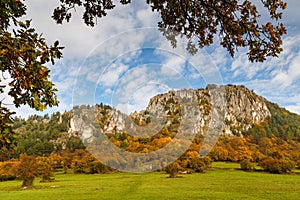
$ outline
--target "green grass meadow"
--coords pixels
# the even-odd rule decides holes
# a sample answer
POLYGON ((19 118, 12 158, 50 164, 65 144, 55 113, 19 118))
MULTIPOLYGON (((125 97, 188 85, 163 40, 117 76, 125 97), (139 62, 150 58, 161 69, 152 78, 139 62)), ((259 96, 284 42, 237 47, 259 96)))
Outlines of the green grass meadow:
MULTIPOLYGON (((245 172, 234 169, 237 166, 232 166, 232 170, 216 169, 218 170, 209 170, 203 174, 186 174, 174 179, 167 178, 168 174, 158 172, 137 174, 127 173, 119 173, 90 175, 56 174, 55 178, 56 182, 42 183, 36 178, 33 189, 21 189, 21 181, 14 181, 0 182, 0 200, 37 200, 54 199, 61 200, 120 199, 282 199, 295 200, 300 198, 300 175, 279 175, 256 172, 245 172)), ((223 163, 216 166, 227 166, 228 164, 223 163)))

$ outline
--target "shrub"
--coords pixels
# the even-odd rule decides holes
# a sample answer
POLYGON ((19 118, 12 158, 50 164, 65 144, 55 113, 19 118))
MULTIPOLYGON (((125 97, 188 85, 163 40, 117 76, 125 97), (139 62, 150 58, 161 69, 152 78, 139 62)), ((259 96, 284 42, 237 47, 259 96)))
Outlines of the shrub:
POLYGON ((200 159, 204 162, 204 164, 207 166, 205 167, 210 167, 210 166, 212 162, 211 158, 208 156, 206 156, 200 159))
POLYGON ((53 174, 51 164, 49 157, 37 157, 36 160, 37 169, 36 175, 40 176, 42 178, 42 182, 54 181, 53 174))
POLYGON ((189 163, 189 167, 196 172, 203 173, 206 169, 206 165, 203 160, 202 160, 198 157, 194 157, 196 158, 192 158, 189 163))
POLYGON ((18 164, 18 161, 14 160, 9 160, 11 161, 0 162, 0 179, 1 183, 3 181, 12 180, 16 179, 16 174, 15 169, 18 164))
POLYGON ((176 162, 174 162, 170 164, 166 167, 165 168, 166 173, 168 173, 170 178, 176 178, 180 168, 180 165, 176 162))
POLYGON ((71 167, 73 169, 73 173, 78 174, 82 173, 86 174, 105 173, 109 172, 110 170, 109 168, 96 159, 96 158, 89 154, 85 154, 87 155, 82 155, 82 157, 77 156, 77 158, 72 160, 71 167))
POLYGON ((279 159, 271 157, 266 157, 266 158, 259 162, 259 164, 264 170, 269 172, 272 173, 285 173, 289 172, 295 167, 295 163, 288 159, 279 159))
POLYGON ((78 159, 74 159, 72 162, 71 167, 73 171, 73 173, 78 174, 85 173, 87 168, 87 164, 85 160, 78 159))
POLYGON ((254 164, 248 159, 246 159, 240 162, 240 166, 243 171, 253 171, 254 169, 254 164))
POLYGON ((96 160, 94 162, 93 160, 90 164, 89 162, 89 172, 93 174, 96 173, 100 174, 102 173, 106 173, 110 171, 108 167, 100 162, 101 161, 96 160))

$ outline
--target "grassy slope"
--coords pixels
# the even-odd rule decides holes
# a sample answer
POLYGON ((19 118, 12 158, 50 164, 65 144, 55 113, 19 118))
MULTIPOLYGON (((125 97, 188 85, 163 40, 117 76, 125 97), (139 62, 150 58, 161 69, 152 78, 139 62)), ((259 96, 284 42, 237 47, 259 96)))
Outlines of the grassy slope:
POLYGON ((236 170, 215 170, 202 174, 183 175, 183 178, 169 179, 166 174, 162 173, 132 174, 122 173, 99 175, 75 175, 69 174, 65 175, 61 174, 56 176, 57 182, 47 183, 40 183, 36 180, 34 189, 28 190, 20 189, 21 181, 0 182, 0 200, 23 200, 56 199, 60 200, 65 199, 77 200, 86 199, 178 199, 290 199, 298 199, 300 195, 300 179, 299 175, 276 175, 261 173, 249 173, 236 170))

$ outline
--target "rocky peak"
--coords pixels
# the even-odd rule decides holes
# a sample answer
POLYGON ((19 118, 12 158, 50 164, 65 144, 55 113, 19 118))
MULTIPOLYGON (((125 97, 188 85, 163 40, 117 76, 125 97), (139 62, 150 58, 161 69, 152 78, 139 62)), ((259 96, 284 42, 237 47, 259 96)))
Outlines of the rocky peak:
POLYGON ((248 130, 254 122, 259 123, 266 119, 268 117, 272 115, 268 108, 266 104, 266 100, 262 97, 257 95, 253 92, 243 86, 228 85, 224 88, 226 88, 226 92, 227 106, 225 116, 225 124, 224 133, 228 134, 232 134, 239 135, 244 131, 248 130))
MULTIPOLYGON (((221 126, 220 132, 226 134, 242 136, 242 133, 250 128, 254 122, 260 123, 271 114, 266 104, 265 99, 257 95, 252 91, 242 86, 227 85, 211 89, 199 89, 197 90, 185 89, 177 91, 170 91, 167 93, 157 95, 151 98, 146 109, 140 112, 134 112, 128 116, 115 109, 105 105, 97 106, 97 120, 105 133, 124 132, 134 135, 140 135, 138 127, 150 124, 157 124, 151 127, 151 131, 158 131, 165 126, 169 126, 180 122, 185 119, 189 118, 185 123, 192 124, 193 128, 191 131, 194 134, 206 134, 209 127, 219 128, 221 126)), ((70 125, 72 132, 77 131, 73 120, 70 125)), ((86 136, 91 135, 86 131, 84 133, 86 136)))

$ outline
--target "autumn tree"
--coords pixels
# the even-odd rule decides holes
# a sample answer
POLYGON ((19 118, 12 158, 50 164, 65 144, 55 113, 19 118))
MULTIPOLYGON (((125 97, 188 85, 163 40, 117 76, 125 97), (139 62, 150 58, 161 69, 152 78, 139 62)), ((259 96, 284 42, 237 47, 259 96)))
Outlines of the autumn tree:
POLYGON ((9 151, 13 145, 14 141, 14 134, 11 127, 13 112, 6 106, 6 98, 10 97, 14 101, 12 102, 16 108, 26 104, 37 110, 43 110, 48 106, 54 106, 58 104, 55 93, 57 90, 49 79, 50 71, 45 65, 49 62, 54 63, 54 59, 62 57, 61 48, 57 40, 52 46, 47 45, 45 39, 31 27, 30 20, 22 21, 19 19, 26 14, 26 7, 20 0, 0 0, 0 69, 1 73, 0 84, 0 93, 2 96, 0 102, 0 149, 9 151))
POLYGON ((13 166, 16 177, 22 180, 23 180, 22 187, 29 187, 29 188, 33 186, 33 182, 36 177, 41 177, 43 182, 44 181, 48 181, 53 180, 52 176, 53 176, 50 159, 47 157, 39 157, 29 156, 22 154, 20 156, 19 162, 15 165, 13 166))
POLYGON ((99 161, 92 155, 87 151, 83 150, 76 150, 74 153, 74 157, 72 160, 71 167, 73 171, 73 173, 78 174, 82 173, 89 174, 101 173, 105 173, 110 171, 110 169, 99 161))
POLYGON ((224 135, 222 136, 221 136, 216 144, 212 150, 209 154, 210 157, 215 161, 231 161, 236 162, 241 161, 247 159, 254 160, 253 155, 255 151, 255 155, 256 157, 258 152, 253 149, 254 151, 250 148, 251 146, 247 144, 246 138, 242 138, 234 136, 224 135))
POLYGON ((33 183, 34 180, 37 175, 36 171, 37 167, 36 158, 31 156, 21 155, 20 156, 20 161, 18 165, 14 167, 16 167, 16 176, 22 180, 23 180, 22 187, 32 187, 33 183))

